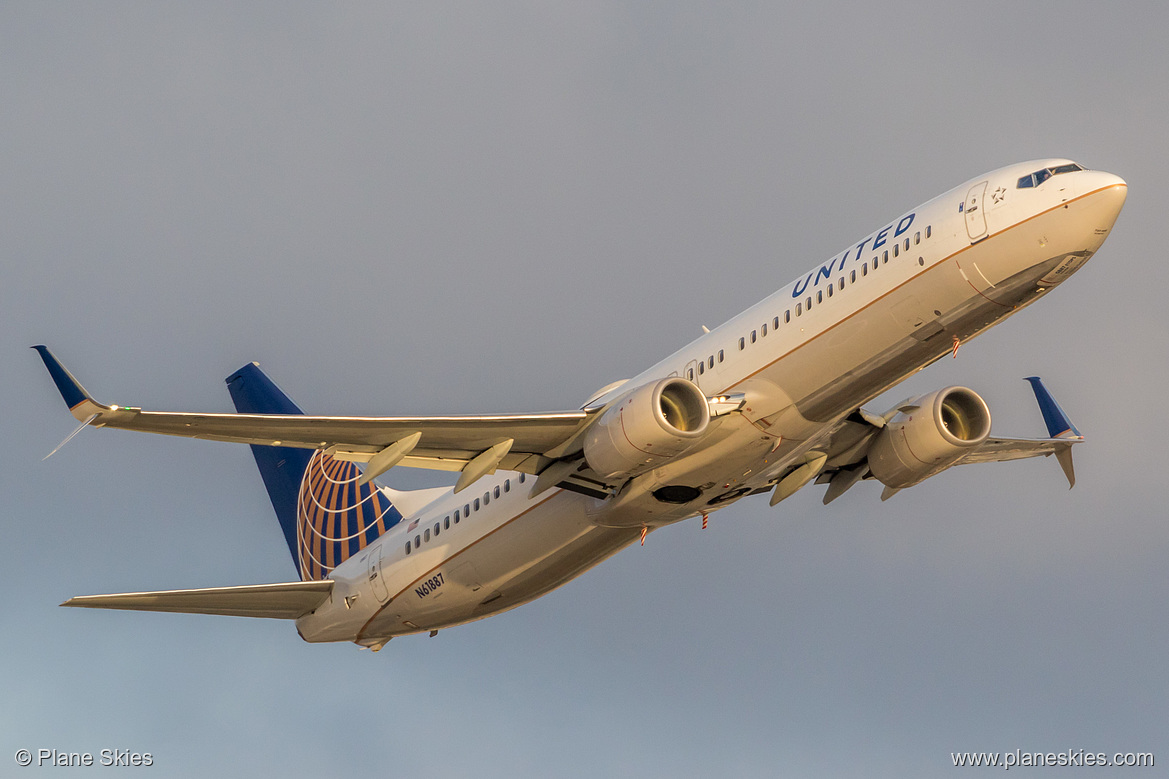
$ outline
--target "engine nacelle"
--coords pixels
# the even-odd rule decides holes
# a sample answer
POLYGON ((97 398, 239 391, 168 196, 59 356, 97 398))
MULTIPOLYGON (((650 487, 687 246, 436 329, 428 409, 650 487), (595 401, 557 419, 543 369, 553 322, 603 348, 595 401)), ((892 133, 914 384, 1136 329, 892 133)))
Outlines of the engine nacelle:
POLYGON ((688 449, 704 435, 709 424, 710 414, 707 398, 695 384, 682 378, 674 377, 647 384, 631 391, 609 408, 589 429, 584 444, 584 455, 591 469, 605 478, 632 476, 656 466, 688 449))
POLYGON ((872 474, 887 487, 900 488, 912 486, 952 465, 973 447, 982 443, 989 435, 991 424, 990 412, 982 398, 972 390, 962 387, 948 387, 921 397, 906 404, 919 407, 907 412, 899 412, 878 434, 868 452, 868 462, 872 474))

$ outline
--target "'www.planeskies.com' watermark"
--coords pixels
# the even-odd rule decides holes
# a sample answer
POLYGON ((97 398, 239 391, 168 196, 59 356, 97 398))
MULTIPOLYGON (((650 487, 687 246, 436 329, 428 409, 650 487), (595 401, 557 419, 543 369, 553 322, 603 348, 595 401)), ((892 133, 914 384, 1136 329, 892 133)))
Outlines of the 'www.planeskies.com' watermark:
POLYGON ((1140 752, 1120 752, 1116 753, 1092 752, 1083 749, 1058 752, 1028 752, 1017 749, 1012 752, 976 752, 950 753, 954 767, 998 767, 1008 770, 1014 767, 1154 767, 1154 757, 1152 753, 1140 752))

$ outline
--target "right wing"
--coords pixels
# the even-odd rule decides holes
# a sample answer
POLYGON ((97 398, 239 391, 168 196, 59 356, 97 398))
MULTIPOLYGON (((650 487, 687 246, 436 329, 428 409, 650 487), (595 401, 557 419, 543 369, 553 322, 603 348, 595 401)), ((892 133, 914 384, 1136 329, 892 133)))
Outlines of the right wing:
POLYGON ((394 465, 464 472, 457 490, 499 467, 536 475, 578 443, 588 422, 597 415, 592 412, 576 411, 474 416, 408 417, 360 417, 283 414, 198 413, 145 411, 136 407, 104 405, 96 402, 45 346, 35 346, 73 416, 88 425, 186 437, 258 445, 322 449, 338 459, 369 463, 366 475, 370 480, 394 465))

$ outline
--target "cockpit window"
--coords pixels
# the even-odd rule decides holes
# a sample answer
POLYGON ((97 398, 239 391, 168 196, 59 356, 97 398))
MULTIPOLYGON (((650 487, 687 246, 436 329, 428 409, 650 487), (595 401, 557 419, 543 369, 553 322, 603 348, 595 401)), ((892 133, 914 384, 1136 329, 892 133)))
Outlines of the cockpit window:
POLYGON ((1075 163, 1070 163, 1051 168, 1046 168, 1029 175, 1020 178, 1017 183, 1017 188, 1029 188, 1038 186, 1043 183, 1052 176, 1067 173, 1085 170, 1083 167, 1075 163))

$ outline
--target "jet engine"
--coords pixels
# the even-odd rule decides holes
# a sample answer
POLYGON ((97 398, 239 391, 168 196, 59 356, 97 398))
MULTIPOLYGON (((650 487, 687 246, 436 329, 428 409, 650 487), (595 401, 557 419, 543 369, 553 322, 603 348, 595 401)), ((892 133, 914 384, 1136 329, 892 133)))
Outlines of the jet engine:
POLYGON ((710 414, 707 397, 695 384, 682 378, 674 377, 641 386, 614 403, 589 429, 584 444, 584 455, 591 469, 605 478, 632 476, 649 469, 687 450, 703 436, 709 424, 710 414))
POLYGON ((868 462, 872 474, 886 486, 899 489, 914 485, 954 464, 973 447, 978 446, 988 437, 991 425, 989 409, 983 399, 972 390, 962 387, 947 387, 901 405, 898 412, 878 434, 868 452, 868 462))

